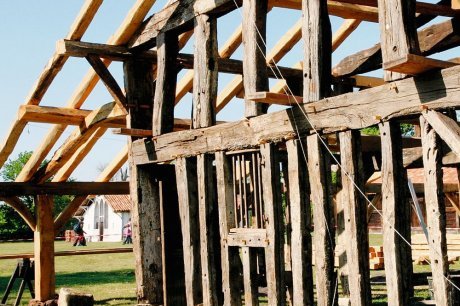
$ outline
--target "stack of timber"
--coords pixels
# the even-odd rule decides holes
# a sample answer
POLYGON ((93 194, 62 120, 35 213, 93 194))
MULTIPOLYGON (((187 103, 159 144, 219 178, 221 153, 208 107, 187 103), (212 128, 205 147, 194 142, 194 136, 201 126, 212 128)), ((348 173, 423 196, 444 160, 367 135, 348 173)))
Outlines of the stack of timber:
POLYGON ((370 269, 373 270, 383 270, 384 268, 384 261, 383 246, 370 246, 369 249, 369 259, 370 269))
MULTIPOLYGON (((424 234, 417 234, 412 236, 412 241, 411 239, 412 249, 412 260, 418 263, 422 264, 428 262, 430 257, 429 254, 429 247, 427 243, 427 240, 424 234)), ((447 244, 447 249, 448 261, 451 262, 458 260, 460 257, 460 235, 456 234, 446 234, 447 244)))

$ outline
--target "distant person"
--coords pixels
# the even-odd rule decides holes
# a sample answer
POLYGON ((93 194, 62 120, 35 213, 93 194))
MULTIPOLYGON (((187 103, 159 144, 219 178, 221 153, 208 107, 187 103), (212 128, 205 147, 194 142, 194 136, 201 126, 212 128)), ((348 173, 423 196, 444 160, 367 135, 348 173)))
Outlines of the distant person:
POLYGON ((123 226, 123 234, 125 238, 123 242, 123 244, 132 244, 132 231, 131 222, 131 218, 129 218, 128 223, 123 226))
POLYGON ((84 236, 86 233, 83 229, 83 225, 84 225, 83 221, 79 221, 74 227, 73 229, 75 233, 75 242, 74 240, 73 246, 86 246, 86 240, 84 236))

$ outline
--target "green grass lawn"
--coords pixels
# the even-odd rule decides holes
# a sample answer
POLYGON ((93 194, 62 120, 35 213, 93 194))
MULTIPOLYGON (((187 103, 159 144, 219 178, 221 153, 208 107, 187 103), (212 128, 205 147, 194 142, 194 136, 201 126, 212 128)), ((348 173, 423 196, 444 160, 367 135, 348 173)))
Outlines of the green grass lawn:
MULTIPOLYGON (((56 285, 57 291, 62 287, 67 287, 76 289, 84 292, 93 294, 97 305, 132 305, 136 303, 135 290, 134 261, 134 255, 131 253, 121 253, 119 254, 110 254, 56 257, 56 285)), ((107 248, 122 247, 121 242, 88 242, 88 247, 73 247, 71 243, 65 242, 55 242, 55 251, 101 248, 107 248)), ((33 253, 33 244, 30 242, 23 243, 0 243, 0 254, 33 253)), ((2 296, 11 275, 16 265, 17 260, 0 260, 0 291, 2 296)), ((21 305, 26 305, 31 297, 26 288, 21 305)), ((9 304, 11 304, 16 296, 16 291, 10 294, 9 304)), ((20 282, 16 281, 16 289, 20 282)))

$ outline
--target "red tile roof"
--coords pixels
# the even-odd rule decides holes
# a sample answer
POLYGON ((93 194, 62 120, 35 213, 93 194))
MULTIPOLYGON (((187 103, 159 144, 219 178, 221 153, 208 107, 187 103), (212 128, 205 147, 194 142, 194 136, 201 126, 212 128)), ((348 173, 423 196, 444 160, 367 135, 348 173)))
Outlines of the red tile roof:
POLYGON ((113 208, 114 212, 127 212, 131 211, 132 205, 132 203, 129 195, 103 195, 109 205, 113 208))

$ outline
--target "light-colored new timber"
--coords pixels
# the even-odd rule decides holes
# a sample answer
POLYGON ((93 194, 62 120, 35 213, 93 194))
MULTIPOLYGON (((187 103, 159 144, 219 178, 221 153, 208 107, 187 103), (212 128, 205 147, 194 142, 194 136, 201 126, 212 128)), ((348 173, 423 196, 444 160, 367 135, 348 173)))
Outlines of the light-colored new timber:
POLYGON ((23 219, 32 230, 33 231, 35 231, 36 227, 36 221, 34 217, 27 206, 24 204, 20 198, 11 196, 12 197, 0 197, 0 200, 4 202, 8 205, 12 207, 23 219))
POLYGON ((401 58, 390 61, 383 64, 383 69, 390 71, 408 75, 418 75, 425 72, 432 70, 449 68, 458 64, 452 62, 433 59, 418 55, 412 54, 407 54, 401 58))
POLYGON ((303 103, 303 98, 298 96, 294 96, 282 93, 266 92, 257 92, 250 94, 246 95, 246 98, 252 101, 263 103, 280 105, 291 106, 303 103))

